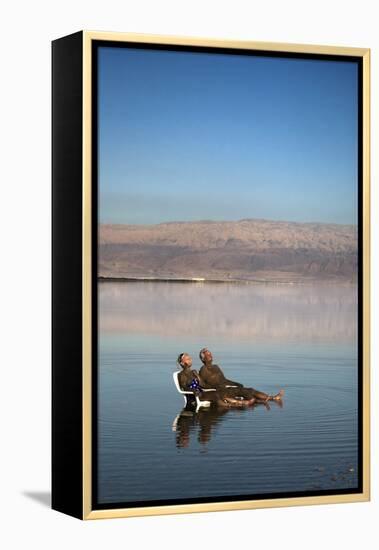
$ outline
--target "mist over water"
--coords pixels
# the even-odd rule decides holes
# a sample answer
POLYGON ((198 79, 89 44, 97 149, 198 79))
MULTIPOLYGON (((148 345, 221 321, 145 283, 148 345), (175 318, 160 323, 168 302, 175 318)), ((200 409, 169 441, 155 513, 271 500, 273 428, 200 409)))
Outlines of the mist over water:
POLYGON ((358 480, 357 402, 357 287, 353 285, 274 285, 186 283, 100 283, 99 291, 99 425, 98 495, 101 503, 178 499, 344 489, 356 488, 358 480), (184 402, 173 383, 172 374, 177 368, 175 362, 179 352, 187 351, 194 357, 194 368, 199 369, 198 350, 208 346, 227 377, 269 393, 286 390, 282 408, 272 403, 270 411, 261 406, 245 410, 203 410, 197 413, 183 409, 184 402))

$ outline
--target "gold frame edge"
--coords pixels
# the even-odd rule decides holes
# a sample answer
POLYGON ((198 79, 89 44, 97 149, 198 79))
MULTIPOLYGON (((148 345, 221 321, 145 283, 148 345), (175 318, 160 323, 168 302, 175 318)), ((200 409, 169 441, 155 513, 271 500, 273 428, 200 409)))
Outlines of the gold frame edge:
POLYGON ((366 48, 229 40, 161 35, 127 33, 83 30, 83 37, 83 176, 82 273, 82 325, 83 351, 82 355, 83 409, 82 427, 83 431, 83 454, 82 458, 83 474, 83 516, 85 520, 159 515, 242 510, 262 508, 362 502, 370 501, 370 49, 366 48), (91 154, 92 72, 92 60, 91 49, 93 40, 140 42, 155 44, 196 46, 261 50, 277 52, 336 55, 361 57, 363 61, 363 201, 363 322, 364 326, 363 345, 363 492, 310 497, 298 497, 240 501, 213 502, 197 504, 155 506, 98 510, 92 510, 92 453, 91 427, 92 421, 91 324, 92 320, 91 287, 92 282, 91 241, 92 224, 91 207, 91 154))
POLYGON ((371 242, 370 233, 370 156, 371 152, 370 135, 370 103, 371 99, 370 80, 370 57, 371 53, 369 49, 364 52, 362 57, 363 63, 363 77, 362 81, 363 91, 362 97, 363 103, 363 150, 362 154, 363 172, 363 197, 362 201, 363 219, 362 227, 363 233, 363 340, 363 414, 363 492, 370 501, 370 408, 371 406, 370 391, 370 297, 371 293, 370 288, 371 283, 370 260, 371 242))
POLYGON ((272 51, 282 51, 288 53, 292 52, 297 53, 308 53, 353 56, 363 57, 369 49, 356 47, 327 45, 304 44, 240 40, 212 38, 189 36, 130 33, 87 30, 82 32, 91 40, 105 40, 127 42, 139 42, 155 44, 174 45, 213 47, 272 51))

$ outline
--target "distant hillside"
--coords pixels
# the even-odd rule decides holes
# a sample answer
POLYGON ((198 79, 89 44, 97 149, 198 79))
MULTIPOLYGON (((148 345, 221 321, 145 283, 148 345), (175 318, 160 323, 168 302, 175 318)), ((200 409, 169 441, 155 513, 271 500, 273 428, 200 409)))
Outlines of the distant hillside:
POLYGON ((99 277, 131 277, 184 278, 199 277, 219 279, 269 280, 291 282, 306 280, 321 280, 352 281, 356 280, 357 260, 357 227, 349 225, 285 222, 247 219, 233 222, 227 221, 173 222, 152 225, 101 225, 99 231, 99 277))

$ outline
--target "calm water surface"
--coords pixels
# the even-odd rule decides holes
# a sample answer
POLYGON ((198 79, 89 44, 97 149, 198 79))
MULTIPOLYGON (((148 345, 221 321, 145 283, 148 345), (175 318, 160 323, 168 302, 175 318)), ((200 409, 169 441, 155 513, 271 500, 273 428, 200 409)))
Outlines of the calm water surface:
POLYGON ((162 283, 100 283, 99 288, 99 424, 98 495, 101 503, 161 500, 353 488, 357 487, 357 294, 355 286, 313 285, 308 286, 162 283), (194 357, 194 368, 199 369, 198 351, 205 345, 213 352, 214 362, 220 365, 227 377, 269 393, 284 387, 285 395, 282 408, 274 403, 267 409, 261 405, 245 410, 203 410, 199 413, 183 410, 184 400, 174 387, 172 374, 176 369, 176 356, 185 350, 194 357))

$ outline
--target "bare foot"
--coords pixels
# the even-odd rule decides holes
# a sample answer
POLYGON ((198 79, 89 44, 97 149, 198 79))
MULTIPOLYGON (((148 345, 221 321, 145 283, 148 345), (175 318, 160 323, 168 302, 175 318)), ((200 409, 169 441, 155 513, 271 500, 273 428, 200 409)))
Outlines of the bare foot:
POLYGON ((282 398, 284 394, 284 390, 282 389, 274 396, 272 396, 272 400, 276 401, 280 401, 282 398))

